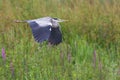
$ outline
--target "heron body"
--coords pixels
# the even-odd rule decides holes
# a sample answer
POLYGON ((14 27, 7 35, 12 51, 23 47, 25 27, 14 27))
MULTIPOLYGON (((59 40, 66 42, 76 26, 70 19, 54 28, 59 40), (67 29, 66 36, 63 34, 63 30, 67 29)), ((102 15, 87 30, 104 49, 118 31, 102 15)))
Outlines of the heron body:
POLYGON ((42 18, 31 20, 27 20, 23 21, 26 22, 30 25, 32 32, 33 35, 35 40, 36 41, 40 43, 42 43, 44 41, 49 41, 47 42, 53 45, 56 45, 62 42, 62 34, 60 29, 60 25, 59 22, 62 22, 66 20, 62 20, 57 18, 48 17, 44 17, 42 18))

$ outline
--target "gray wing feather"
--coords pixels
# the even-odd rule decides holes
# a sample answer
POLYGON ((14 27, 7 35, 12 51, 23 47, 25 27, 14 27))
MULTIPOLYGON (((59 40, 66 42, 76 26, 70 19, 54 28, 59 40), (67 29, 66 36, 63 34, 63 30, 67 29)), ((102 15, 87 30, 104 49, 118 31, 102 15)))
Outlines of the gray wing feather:
POLYGON ((31 27, 34 38, 37 42, 44 42, 42 41, 48 40, 51 33, 50 28, 51 30, 51 26, 49 25, 42 27, 44 26, 41 26, 34 21, 33 22, 29 22, 30 27, 31 27))

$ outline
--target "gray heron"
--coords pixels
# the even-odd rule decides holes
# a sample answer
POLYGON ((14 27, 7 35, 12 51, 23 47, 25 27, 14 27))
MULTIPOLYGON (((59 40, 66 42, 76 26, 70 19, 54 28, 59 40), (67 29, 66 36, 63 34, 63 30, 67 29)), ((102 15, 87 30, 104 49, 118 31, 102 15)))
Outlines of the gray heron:
POLYGON ((31 28, 33 36, 36 42, 37 40, 38 43, 42 43, 43 41, 47 41, 48 43, 52 45, 56 45, 62 42, 62 34, 60 29, 60 25, 59 22, 63 22, 68 20, 63 20, 58 18, 46 17, 42 17, 44 18, 40 18, 31 20, 20 21, 18 20, 15 22, 27 22, 31 28))

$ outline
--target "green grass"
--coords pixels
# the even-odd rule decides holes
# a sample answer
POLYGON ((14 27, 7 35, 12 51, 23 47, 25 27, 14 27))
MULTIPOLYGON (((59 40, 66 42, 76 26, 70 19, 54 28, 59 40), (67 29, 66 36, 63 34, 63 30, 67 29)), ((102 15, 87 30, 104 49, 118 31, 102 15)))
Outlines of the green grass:
POLYGON ((0 0, 0 50, 5 49, 6 55, 6 61, 3 60, 2 56, 0 56, 0 80, 119 80, 120 70, 120 28, 119 29, 120 23, 120 8, 119 10, 120 0, 106 0, 108 1, 100 0, 92 0, 88 1, 80 0, 28 0, 30 1, 24 0, 19 1, 15 0, 0 0), (56 46, 50 46, 45 43, 41 44, 41 45, 35 42, 30 29, 29 25, 26 23, 15 23, 14 20, 25 20, 37 18, 45 16, 60 17, 58 18, 69 20, 69 22, 61 23, 61 27, 63 36, 63 42, 56 46))

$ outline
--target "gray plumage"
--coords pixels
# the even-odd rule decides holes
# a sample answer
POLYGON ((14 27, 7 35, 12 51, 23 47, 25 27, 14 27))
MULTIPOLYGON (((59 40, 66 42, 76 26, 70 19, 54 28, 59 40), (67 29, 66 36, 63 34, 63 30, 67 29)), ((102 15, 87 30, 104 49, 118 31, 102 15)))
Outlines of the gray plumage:
POLYGON ((46 17, 41 18, 32 20, 18 21, 15 22, 26 22, 30 25, 35 41, 36 41, 40 43, 42 43, 44 41, 49 41, 47 42, 53 45, 56 45, 60 43, 61 41, 62 43, 62 34, 60 28, 59 29, 60 25, 59 22, 62 22, 66 20, 62 20, 57 18, 46 17))

